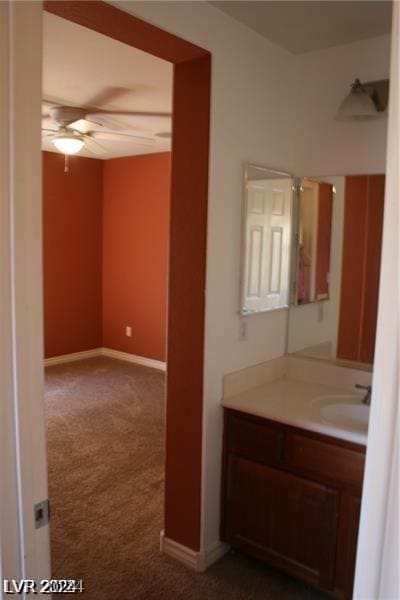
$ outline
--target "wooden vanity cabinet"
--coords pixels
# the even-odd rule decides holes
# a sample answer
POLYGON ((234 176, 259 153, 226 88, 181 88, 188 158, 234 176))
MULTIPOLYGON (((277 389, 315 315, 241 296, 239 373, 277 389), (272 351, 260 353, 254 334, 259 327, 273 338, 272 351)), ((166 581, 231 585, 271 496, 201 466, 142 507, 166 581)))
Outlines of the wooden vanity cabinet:
POLYGON ((221 539, 232 546, 338 598, 351 598, 353 585, 365 451, 363 446, 324 436, 225 408, 223 467, 221 539))

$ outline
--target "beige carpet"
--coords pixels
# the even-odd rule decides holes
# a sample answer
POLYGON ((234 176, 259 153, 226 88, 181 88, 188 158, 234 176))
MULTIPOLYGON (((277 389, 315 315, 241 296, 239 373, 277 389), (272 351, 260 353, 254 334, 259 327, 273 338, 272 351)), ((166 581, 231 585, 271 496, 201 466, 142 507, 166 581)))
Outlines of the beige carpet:
MULTIPOLYGON (((50 501, 52 510, 51 535, 53 578, 83 578, 86 590, 83 597, 89 600, 169 599, 173 600, 212 599, 219 600, 314 599, 323 598, 318 593, 239 554, 229 554, 203 574, 195 573, 159 552, 159 534, 163 524, 163 453, 164 375, 158 371, 106 358, 97 358, 46 368, 46 404, 50 501)), ((72 596, 59 593, 58 598, 72 596)))

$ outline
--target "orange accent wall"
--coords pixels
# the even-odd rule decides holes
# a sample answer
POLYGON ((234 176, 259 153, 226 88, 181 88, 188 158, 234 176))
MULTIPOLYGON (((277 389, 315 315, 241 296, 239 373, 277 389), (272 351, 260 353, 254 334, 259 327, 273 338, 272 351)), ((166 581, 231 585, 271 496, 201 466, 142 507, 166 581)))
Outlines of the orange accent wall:
POLYGON ((170 178, 170 153, 159 153, 104 161, 103 172, 103 347, 164 361, 166 352, 166 322, 170 178), (125 326, 132 326, 132 338, 126 337, 125 326))
POLYGON ((43 152, 44 271, 45 319, 45 358, 97 348, 102 346, 148 358, 164 361, 166 353, 166 325, 170 176, 170 153, 164 153, 131 157, 103 161, 77 156, 70 158, 70 171, 64 174, 64 157, 60 154, 43 152), (126 337, 125 326, 132 326, 132 338, 126 337))
POLYGON ((374 359, 375 344, 377 323, 378 303, 380 276, 381 254, 383 227, 385 180, 385 175, 375 175, 369 176, 368 193, 368 206, 366 232, 365 269, 365 290, 363 306, 363 315, 361 329, 360 354, 360 360, 363 362, 372 363, 374 359))
POLYGON ((45 358, 82 351, 102 346, 102 161, 81 157, 70 157, 70 172, 64 174, 64 157, 60 154, 43 152, 43 235, 45 358))
POLYGON ((346 176, 342 276, 337 353, 338 358, 373 364, 375 342, 379 287, 384 200, 385 175, 380 175, 346 176))

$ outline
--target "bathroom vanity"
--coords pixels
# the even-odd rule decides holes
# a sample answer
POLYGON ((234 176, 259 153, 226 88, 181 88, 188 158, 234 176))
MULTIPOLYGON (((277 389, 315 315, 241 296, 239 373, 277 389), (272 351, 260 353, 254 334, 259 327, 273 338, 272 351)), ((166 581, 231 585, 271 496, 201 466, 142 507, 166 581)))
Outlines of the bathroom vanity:
POLYGON ((278 368, 287 370, 278 378, 225 398, 222 403, 224 407, 224 429, 221 538, 224 542, 337 598, 351 598, 353 586, 364 464, 368 408, 362 404, 362 397, 348 390, 310 381, 294 379, 292 371, 296 369, 295 358, 284 358, 278 368))
POLYGON ((311 178, 300 177, 247 163, 245 167, 243 215, 242 269, 239 318, 243 320, 240 331, 258 327, 257 314, 286 311, 286 325, 274 351, 284 353, 281 357, 225 376, 222 405, 224 409, 224 432, 222 478, 221 539, 233 547, 302 580, 335 598, 352 599, 368 425, 370 395, 357 388, 371 386, 376 323, 384 190, 384 175, 311 178))

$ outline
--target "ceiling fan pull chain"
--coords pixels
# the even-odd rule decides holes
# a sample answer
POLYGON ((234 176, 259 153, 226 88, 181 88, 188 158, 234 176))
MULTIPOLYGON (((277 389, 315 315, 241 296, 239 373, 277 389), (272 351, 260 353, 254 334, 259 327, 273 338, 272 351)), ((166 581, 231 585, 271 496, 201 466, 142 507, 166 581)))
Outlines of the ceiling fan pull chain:
POLYGON ((69 158, 67 154, 65 154, 64 169, 64 173, 70 172, 69 171, 69 158))

